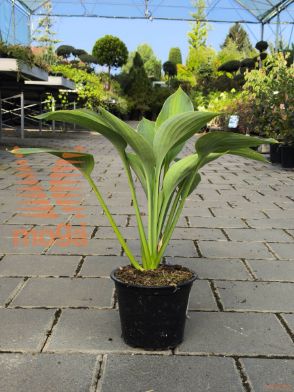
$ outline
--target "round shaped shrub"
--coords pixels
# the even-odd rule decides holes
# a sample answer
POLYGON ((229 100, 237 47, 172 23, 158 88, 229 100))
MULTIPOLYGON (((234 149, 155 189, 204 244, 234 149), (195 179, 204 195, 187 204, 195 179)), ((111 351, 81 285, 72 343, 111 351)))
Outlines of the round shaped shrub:
POLYGON ((240 61, 236 60, 231 60, 221 65, 218 69, 218 71, 231 72, 235 72, 239 70, 240 66, 240 61))
POLYGON ((267 50, 268 46, 268 43, 265 41, 260 41, 256 43, 255 48, 261 52, 265 52, 263 51, 267 50))

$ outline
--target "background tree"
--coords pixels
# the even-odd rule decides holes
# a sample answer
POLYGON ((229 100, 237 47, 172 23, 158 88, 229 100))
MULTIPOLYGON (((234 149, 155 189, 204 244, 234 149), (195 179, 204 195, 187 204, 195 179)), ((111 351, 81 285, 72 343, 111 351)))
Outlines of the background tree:
POLYGON ((72 51, 72 55, 75 57, 81 58, 79 57, 82 55, 87 55, 88 53, 83 49, 75 49, 72 51))
MULTIPOLYGON (((96 42, 93 48, 92 55, 96 58, 99 65, 104 65, 108 67, 108 76, 110 82, 110 72, 112 67, 118 68, 122 66, 127 62, 128 56, 128 51, 126 45, 117 37, 110 35, 106 35, 98 40, 96 42)), ((108 90, 110 87, 110 83, 108 83, 108 90)))
POLYGON ((57 57, 58 56, 65 58, 63 59, 68 59, 72 54, 75 50, 76 49, 72 46, 68 45, 60 45, 56 50, 57 57))
POLYGON ((151 108, 149 106, 152 90, 151 82, 148 77, 144 68, 143 60, 138 52, 136 52, 133 60, 133 64, 128 75, 128 79, 125 86, 125 93, 128 98, 130 112, 133 119, 139 119, 151 108))
POLYGON ((42 5, 44 15, 38 20, 36 29, 33 33, 33 41, 37 42, 37 46, 44 48, 40 56, 50 65, 57 63, 56 62, 56 56, 54 50, 55 45, 61 41, 55 38, 56 33, 53 29, 54 22, 52 16, 52 4, 50 0, 48 0, 42 5))
POLYGON ((169 52, 169 56, 168 60, 172 62, 176 65, 178 64, 182 64, 182 56, 180 48, 176 47, 172 48, 171 48, 169 52))
POLYGON ((244 29, 239 23, 235 23, 229 30, 224 42, 221 46, 221 48, 224 48, 228 46, 230 42, 234 42, 236 44, 237 48, 240 52, 243 52, 249 55, 253 50, 253 48, 248 35, 246 31, 244 29))
POLYGON ((188 33, 188 37, 189 37, 188 41, 191 47, 197 49, 201 46, 206 46, 208 36, 209 26, 207 22, 205 22, 206 16, 205 12, 206 4, 206 0, 196 0, 193 4, 196 10, 197 11, 191 15, 195 20, 192 25, 192 30, 188 33))
POLYGON ((168 77, 168 81, 169 80, 177 75, 177 69, 176 65, 172 62, 171 61, 167 61, 163 64, 163 68, 164 74, 168 77))
POLYGON ((155 55, 152 48, 147 44, 142 44, 137 46, 137 48, 135 52, 131 52, 129 55, 128 60, 126 64, 123 68, 123 72, 124 72, 128 73, 130 70, 133 64, 133 60, 136 52, 139 53, 142 59, 144 66, 144 68, 146 72, 148 77, 154 80, 160 80, 161 76, 161 62, 155 55))

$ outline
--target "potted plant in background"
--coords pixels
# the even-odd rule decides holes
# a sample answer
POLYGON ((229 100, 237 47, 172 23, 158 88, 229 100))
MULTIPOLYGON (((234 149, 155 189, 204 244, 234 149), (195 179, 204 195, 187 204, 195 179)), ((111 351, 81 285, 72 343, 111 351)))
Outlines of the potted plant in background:
POLYGON ((294 144, 294 121, 293 117, 294 97, 294 66, 287 63, 287 56, 282 53, 278 53, 274 56, 269 56, 260 70, 253 70, 245 75, 246 82, 244 86, 243 96, 243 100, 250 102, 253 116, 253 122, 250 127, 260 135, 274 138, 280 141, 282 144, 274 144, 270 146, 270 159, 272 163, 281 163, 282 159, 282 149, 284 152, 284 158, 282 164, 283 167, 294 167, 294 154, 291 146, 294 144))
POLYGON ((94 167, 94 159, 91 154, 68 151, 61 151, 39 148, 28 148, 14 149, 13 153, 26 155, 38 153, 49 153, 68 161, 80 170, 93 189, 126 255, 130 261, 130 265, 116 269, 111 273, 117 292, 123 339, 131 346, 155 349, 165 349, 174 347, 182 342, 189 294, 193 282, 197 277, 193 271, 178 265, 163 265, 162 259, 184 206, 185 201, 198 185, 201 179, 199 172, 205 165, 226 154, 231 154, 264 162, 265 158, 257 152, 251 149, 264 143, 276 143, 273 139, 263 139, 230 132, 214 132, 205 134, 198 138, 195 145, 195 152, 180 159, 178 157, 187 141, 218 114, 209 112, 196 112, 188 96, 180 89, 166 100, 155 122, 144 119, 139 123, 137 131, 101 107, 99 114, 88 110, 59 111, 43 114, 37 118, 73 123, 100 133, 112 143, 123 163, 131 193, 136 216, 141 246, 141 258, 137 259, 122 236, 98 188, 91 177, 91 173, 94 167), (139 207, 133 175, 137 177, 145 193, 148 207, 148 226, 146 232, 142 220, 142 212, 139 207))

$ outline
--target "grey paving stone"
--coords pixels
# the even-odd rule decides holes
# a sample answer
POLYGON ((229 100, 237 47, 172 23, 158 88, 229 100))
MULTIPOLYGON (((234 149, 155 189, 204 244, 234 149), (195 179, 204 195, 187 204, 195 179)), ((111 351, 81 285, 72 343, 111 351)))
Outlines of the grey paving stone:
POLYGON ((9 220, 9 217, 10 219, 13 215, 13 213, 11 212, 2 212, 1 210, 0 215, 0 223, 2 224, 9 220))
MULTIPOLYGON (((80 218, 74 215, 72 217, 69 222, 73 225, 79 225, 82 223, 86 224, 88 226, 111 226, 108 219, 105 215, 97 214, 84 214, 84 217, 80 218)), ((114 215, 113 217, 115 221, 118 226, 125 226, 127 222, 127 216, 125 215, 114 215)))
POLYGON ((8 278, 2 277, 4 278, 0 278, 0 306, 6 305, 5 304, 20 282, 22 281, 21 279, 13 278, 8 278))
POLYGON ((47 331, 51 328, 54 318, 55 310, 33 309, 0 309, 0 317, 1 321, 0 326, 0 351, 26 351, 31 352, 40 350, 45 340, 47 331))
POLYGON ((201 253, 204 257, 213 258, 236 258, 259 259, 274 259, 274 257, 268 250, 264 244, 252 242, 250 243, 235 242, 215 241, 200 241, 198 242, 201 253))
POLYGON ((225 208, 221 207, 217 208, 212 208, 212 210, 213 214, 217 217, 222 217, 229 218, 227 217, 244 218, 249 218, 254 219, 263 218, 266 216, 259 210, 254 210, 251 205, 250 208, 245 209, 241 208, 242 209, 234 208, 225 208))
POLYGON ((198 258, 171 258, 167 257, 167 262, 171 264, 179 264, 190 268, 196 272, 197 276, 201 279, 217 279, 240 280, 250 280, 252 279, 244 265, 241 260, 235 259, 228 260, 224 259, 218 260, 214 259, 198 258))
POLYGON ((251 229, 227 229, 225 230, 229 237, 233 241, 255 241, 262 242, 266 241, 271 242, 291 242, 292 240, 290 236, 280 229, 251 229))
POLYGON ((111 271, 120 266, 127 265, 130 263, 127 257, 115 256, 87 256, 83 264, 79 275, 85 277, 109 277, 111 271))
POLYGON ((86 353, 121 352, 137 352, 141 350, 131 348, 125 344, 121 338, 121 331, 118 311, 114 310, 71 310, 64 310, 58 323, 53 332, 46 349, 47 351, 62 352, 82 352, 86 353))
POLYGON ((287 324, 291 330, 294 336, 294 314, 285 314, 287 315, 283 315, 283 317, 286 321, 287 324))
POLYGON ((80 256, 58 256, 52 255, 48 256, 44 255, 7 255, 0 261, 0 276, 18 276, 22 277, 29 276, 33 277, 42 276, 73 276, 81 258, 80 256))
POLYGON ((58 216, 54 216, 52 215, 37 217, 36 214, 32 214, 34 213, 29 214, 19 213, 12 217, 6 222, 9 224, 17 224, 24 225, 28 224, 41 225, 58 225, 63 223, 65 224, 70 218, 70 214, 58 214, 58 216))
POLYGON ((182 353, 197 353, 229 355, 278 355, 282 356, 294 354, 294 347, 291 340, 274 315, 270 314, 244 313, 212 312, 190 312, 186 325, 186 333, 184 342, 180 345, 177 352, 182 353))
MULTIPOLYGON (((98 227, 98 229, 95 235, 95 238, 99 238, 103 239, 106 238, 113 239, 117 239, 116 235, 113 230, 112 227, 106 227, 100 226, 102 227, 98 227)), ((119 230, 125 239, 139 239, 139 236, 137 227, 123 227, 119 230)))
POLYGON ((0 252, 4 254, 40 254, 49 246, 52 241, 50 240, 42 239, 42 245, 38 245, 40 244, 32 241, 29 241, 24 238, 12 238, 0 237, 0 252))
POLYGON ((238 218, 212 217, 208 218, 196 217, 189 217, 190 226, 192 227, 203 228, 246 228, 247 226, 242 220, 238 218))
POLYGON ((243 392, 240 380, 232 359, 226 358, 211 358, 180 356, 173 357, 167 356, 157 356, 153 355, 145 356, 117 355, 109 354, 106 360, 106 364, 99 391, 104 392, 122 392, 129 391, 136 392, 149 391, 190 392, 194 391, 233 392, 243 392))
POLYGON ((188 304, 190 310, 218 310, 218 308, 208 281, 202 280, 196 280, 193 285, 190 293, 189 304, 189 306, 188 304))
POLYGON ((289 392, 294 391, 294 360, 278 359, 261 359, 245 358, 240 360, 243 365, 245 369, 246 374, 248 375, 249 381, 253 388, 254 392, 274 391, 279 392, 287 391, 289 392))
POLYGON ((199 228, 176 228, 173 234, 172 238, 176 239, 185 240, 226 240, 225 236, 220 229, 215 229, 209 228, 211 229, 199 228))
MULTIPOLYGON (((275 210, 264 209, 265 213, 271 218, 276 218, 281 219, 279 218, 292 219, 293 221, 294 217, 294 210, 292 210, 288 209, 287 211, 275 210)), ((290 194, 294 195, 293 194, 293 189, 290 194)))
POLYGON ((252 310, 257 311, 280 312, 290 312, 294 310, 294 285, 290 283, 262 282, 220 282, 216 281, 215 283, 220 294, 221 300, 226 310, 237 310, 248 311, 252 310))
POLYGON ((293 219, 285 218, 274 218, 268 219, 270 218, 266 218, 264 219, 247 219, 246 221, 249 225, 250 227, 259 229, 262 228, 285 229, 294 229, 294 221, 293 219))
POLYGON ((21 237, 26 234, 27 231, 31 231, 29 230, 34 226, 30 225, 16 225, 2 224, 0 228, 0 236, 3 237, 7 237, 12 238, 16 237, 17 238, 21 237))
POLYGON ((48 254, 73 255, 120 255, 121 251, 121 247, 118 240, 104 239, 92 239, 87 241, 83 241, 79 243, 72 240, 71 239, 69 244, 63 240, 56 240, 54 243, 46 253, 48 254))
MULTIPOLYGON (((187 257, 196 257, 199 255, 198 254, 192 240, 171 240, 167 248, 166 249, 165 255, 168 256, 173 257, 180 256, 184 258, 187 257)), ((140 241, 138 240, 128 240, 127 242, 131 250, 134 254, 136 256, 140 256, 141 254, 141 248, 140 241)))
POLYGON ((272 243, 270 245, 271 249, 278 255, 279 259, 287 259, 294 260, 294 240, 293 242, 288 244, 272 243))
POLYGON ((76 392, 89 391, 91 386, 94 371, 97 358, 93 355, 73 354, 69 355, 43 354, 36 355, 24 354, 0 354, 0 378, 1 380, 0 391, 3 392, 76 392))
MULTIPOLYGON (((188 225, 185 217, 183 216, 181 216, 177 224, 177 227, 188 227, 188 225)), ((136 219, 135 215, 131 215, 130 220, 128 226, 135 226, 137 227, 136 219)), ((145 227, 147 226, 148 219, 147 216, 142 216, 142 220, 145 227)), ((147 213, 147 211, 144 212, 147 213)), ((205 219, 207 218, 202 218, 205 219)))
POLYGON ((294 260, 288 260, 290 261, 284 260, 280 261, 276 260, 248 260, 247 262, 257 278, 261 280, 270 281, 294 281, 294 260))
POLYGON ((74 279, 68 278, 31 278, 17 296, 12 302, 10 306, 35 307, 51 307, 55 308, 66 307, 95 307, 102 308, 111 306, 111 301, 113 290, 113 283, 108 279, 85 278, 85 279, 78 278, 74 279))
POLYGON ((196 217, 211 217, 213 216, 211 212, 210 212, 208 208, 205 208, 197 206, 190 207, 190 209, 187 205, 183 210, 183 215, 191 217, 191 216, 196 217))

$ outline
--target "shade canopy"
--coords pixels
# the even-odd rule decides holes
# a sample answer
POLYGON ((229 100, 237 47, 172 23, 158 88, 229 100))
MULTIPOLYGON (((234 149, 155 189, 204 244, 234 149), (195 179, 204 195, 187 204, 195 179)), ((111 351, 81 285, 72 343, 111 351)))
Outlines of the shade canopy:
MULTIPOLYGON (((193 5, 193 1, 189 0, 93 0, 51 0, 52 8, 52 15, 65 17, 78 16, 117 18, 152 19, 183 20, 193 20, 191 14, 196 11, 193 5)), ((207 0, 203 12, 203 18, 209 21, 216 22, 230 22, 257 23, 268 23, 278 16, 284 14, 279 22, 292 24, 294 17, 294 0, 289 0, 207 0)), ((37 15, 44 13, 43 5, 47 2, 43 0, 19 0, 20 3, 29 10, 31 14, 37 15)))

